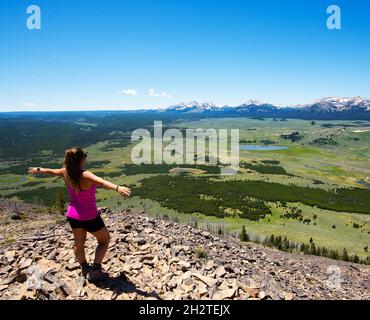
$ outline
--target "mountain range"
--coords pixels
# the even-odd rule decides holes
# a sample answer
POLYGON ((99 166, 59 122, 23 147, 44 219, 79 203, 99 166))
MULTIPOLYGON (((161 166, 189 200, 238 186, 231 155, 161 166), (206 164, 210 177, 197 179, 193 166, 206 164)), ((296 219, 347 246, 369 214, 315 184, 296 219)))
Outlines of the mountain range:
POLYGON ((262 118, 272 117, 275 118, 292 118, 333 120, 337 119, 346 120, 370 120, 370 99, 366 99, 361 97, 346 98, 336 97, 329 97, 318 100, 311 104, 290 106, 279 106, 254 100, 250 100, 238 106, 219 106, 210 102, 204 103, 200 103, 196 101, 192 101, 189 103, 181 103, 169 107, 160 112, 169 112, 187 114, 196 114, 208 116, 242 116, 262 118))

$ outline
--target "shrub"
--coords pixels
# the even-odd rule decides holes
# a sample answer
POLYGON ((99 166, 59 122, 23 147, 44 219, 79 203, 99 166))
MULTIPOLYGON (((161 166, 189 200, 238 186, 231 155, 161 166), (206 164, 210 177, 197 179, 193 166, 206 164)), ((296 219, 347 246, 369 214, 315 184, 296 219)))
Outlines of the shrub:
POLYGON ((195 248, 195 253, 197 257, 201 259, 205 259, 207 258, 207 254, 206 250, 202 247, 199 247, 195 248))

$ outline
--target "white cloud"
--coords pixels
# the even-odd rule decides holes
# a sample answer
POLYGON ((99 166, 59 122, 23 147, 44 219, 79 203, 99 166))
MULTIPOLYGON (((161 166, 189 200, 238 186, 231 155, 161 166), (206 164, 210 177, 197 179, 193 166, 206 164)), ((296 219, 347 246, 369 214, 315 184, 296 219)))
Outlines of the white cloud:
POLYGON ((155 91, 155 89, 149 89, 148 95, 154 97, 159 97, 172 98, 172 95, 169 94, 165 92, 160 93, 155 91))
POLYGON ((23 102, 22 105, 24 107, 29 107, 30 108, 38 106, 37 105, 37 103, 29 102, 23 102))
POLYGON ((162 95, 159 93, 155 93, 157 92, 153 89, 149 89, 149 94, 148 92, 149 96, 154 96, 158 97, 162 95))
POLYGON ((165 92, 163 92, 162 95, 163 97, 168 98, 172 98, 172 95, 169 94, 165 92))
POLYGON ((137 96, 139 94, 138 91, 137 91, 134 89, 126 89, 122 90, 122 92, 123 93, 130 96, 137 96))

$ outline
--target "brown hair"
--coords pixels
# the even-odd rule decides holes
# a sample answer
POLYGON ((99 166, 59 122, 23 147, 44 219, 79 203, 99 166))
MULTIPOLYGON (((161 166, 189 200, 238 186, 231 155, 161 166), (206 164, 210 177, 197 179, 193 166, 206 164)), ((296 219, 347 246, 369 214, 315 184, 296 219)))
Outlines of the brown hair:
POLYGON ((79 184, 80 177, 82 173, 82 170, 80 166, 81 165, 81 161, 87 157, 87 154, 80 148, 76 147, 65 150, 65 155, 64 166, 66 170, 66 175, 65 179, 67 184, 71 185, 75 190, 79 190, 80 189, 79 184))

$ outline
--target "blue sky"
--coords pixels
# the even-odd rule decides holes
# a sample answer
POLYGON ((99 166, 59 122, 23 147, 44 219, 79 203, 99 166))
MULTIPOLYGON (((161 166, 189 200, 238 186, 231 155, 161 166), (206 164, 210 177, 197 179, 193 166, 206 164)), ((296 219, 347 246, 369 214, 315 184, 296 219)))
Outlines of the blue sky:
POLYGON ((0 111, 23 110, 132 109, 169 106, 178 102, 194 100, 236 105, 249 99, 257 99, 283 105, 309 102, 325 96, 370 96, 370 3, 366 0, 290 0, 274 1, 252 0, 56 0, 49 1, 30 0, 0 0, 0 111), (326 26, 326 8, 333 3, 339 5, 342 12, 342 30, 329 30, 326 26), (28 30, 26 26, 26 7, 33 4, 39 5, 42 12, 42 30, 28 30))

